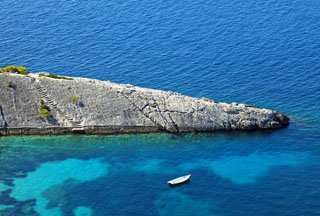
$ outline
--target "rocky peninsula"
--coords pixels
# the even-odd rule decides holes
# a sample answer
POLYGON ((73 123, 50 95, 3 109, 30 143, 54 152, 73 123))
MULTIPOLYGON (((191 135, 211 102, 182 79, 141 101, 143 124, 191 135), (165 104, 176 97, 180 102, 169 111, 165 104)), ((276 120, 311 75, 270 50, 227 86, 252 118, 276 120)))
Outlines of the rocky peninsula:
POLYGON ((62 77, 48 74, 22 73, 1 71, 0 76, 0 135, 61 134, 81 133, 92 134, 142 133, 153 132, 205 132, 221 130, 277 129, 288 125, 289 121, 288 117, 273 110, 256 108, 250 105, 234 103, 229 104, 215 101, 205 98, 195 98, 168 91, 163 91, 137 87, 127 84, 118 84, 110 82, 84 78, 62 77))

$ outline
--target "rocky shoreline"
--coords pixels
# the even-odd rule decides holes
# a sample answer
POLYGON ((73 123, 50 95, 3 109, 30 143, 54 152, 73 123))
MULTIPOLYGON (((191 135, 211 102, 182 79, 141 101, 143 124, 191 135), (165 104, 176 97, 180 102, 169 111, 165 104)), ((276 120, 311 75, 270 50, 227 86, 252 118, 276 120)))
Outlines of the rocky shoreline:
POLYGON ((41 135, 52 134, 56 135, 77 133, 94 134, 145 133, 156 132, 170 132, 174 133, 189 132, 206 132, 222 130, 239 130, 272 129, 282 128, 289 124, 289 117, 272 110, 256 108, 250 105, 234 103, 229 104, 218 102, 205 98, 194 98, 177 93, 137 87, 126 84, 118 84, 110 82, 84 78, 77 78, 41 75, 32 73, 26 75, 8 72, 1 72, 0 77, 0 130, 0 135, 41 135))

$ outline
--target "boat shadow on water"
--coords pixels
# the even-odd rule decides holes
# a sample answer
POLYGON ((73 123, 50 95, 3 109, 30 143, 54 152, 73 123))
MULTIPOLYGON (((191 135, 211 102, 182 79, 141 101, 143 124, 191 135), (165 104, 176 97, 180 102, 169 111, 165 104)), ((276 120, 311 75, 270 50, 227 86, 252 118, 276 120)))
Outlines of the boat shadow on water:
POLYGON ((169 184, 168 185, 169 188, 177 188, 187 185, 191 183, 190 179, 188 180, 183 183, 173 185, 169 184))

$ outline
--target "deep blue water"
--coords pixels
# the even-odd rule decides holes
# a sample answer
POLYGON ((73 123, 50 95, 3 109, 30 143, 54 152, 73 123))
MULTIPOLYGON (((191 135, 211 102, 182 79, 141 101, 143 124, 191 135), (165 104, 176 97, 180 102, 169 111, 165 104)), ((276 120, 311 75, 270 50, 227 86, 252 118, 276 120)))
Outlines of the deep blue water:
POLYGON ((219 101, 246 103, 279 111, 292 117, 290 127, 275 131, 172 135, 166 134, 103 136, 60 136, 0 137, 0 215, 54 215, 224 215, 231 216, 246 215, 320 215, 320 209, 320 122, 320 0, 304 0, 190 1, 119 0, 63 1, 54 0, 20 1, 2 0, 0 10, 0 67, 13 64, 27 66, 30 71, 37 72, 44 71, 61 75, 80 76, 178 92, 195 97, 206 97, 219 101), (175 188, 169 188, 165 181, 191 172, 193 176, 189 183, 175 188))

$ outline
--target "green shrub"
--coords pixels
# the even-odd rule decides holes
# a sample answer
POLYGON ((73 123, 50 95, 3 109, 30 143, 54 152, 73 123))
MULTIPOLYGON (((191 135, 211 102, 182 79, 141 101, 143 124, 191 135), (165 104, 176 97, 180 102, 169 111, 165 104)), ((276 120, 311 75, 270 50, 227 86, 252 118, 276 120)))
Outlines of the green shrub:
POLYGON ((40 106, 40 110, 46 109, 47 110, 50 112, 50 110, 49 106, 45 105, 46 104, 41 104, 40 106))
POLYGON ((72 78, 61 76, 56 75, 52 74, 48 74, 40 73, 39 76, 42 77, 47 77, 57 79, 72 80, 74 80, 72 78))
POLYGON ((22 66, 18 66, 17 69, 18 72, 23 73, 21 72, 26 72, 27 68, 22 66))
POLYGON ((41 109, 40 113, 36 116, 39 118, 48 118, 50 115, 50 111, 46 109, 41 109))
POLYGON ((40 103, 40 107, 39 105, 40 113, 36 116, 39 118, 43 118, 41 119, 48 118, 50 115, 50 111, 51 111, 49 107, 50 106, 45 105, 43 100, 41 98, 40 103))
POLYGON ((1 71, 6 72, 12 72, 10 71, 15 72, 17 71, 17 67, 12 65, 11 66, 7 66, 3 68, 0 69, 1 71))
POLYGON ((78 97, 76 96, 72 96, 71 98, 71 102, 78 102, 78 97))
POLYGON ((12 66, 7 66, 3 68, 0 68, 0 73, 3 72, 20 73, 18 74, 26 75, 29 73, 26 71, 27 69, 26 67, 20 66, 16 67, 18 66, 10 65, 12 66))

